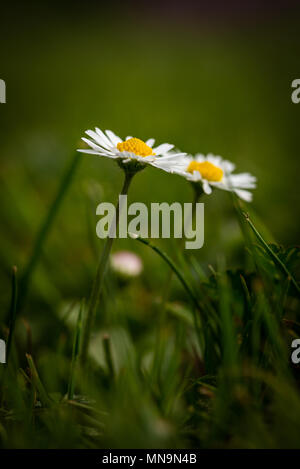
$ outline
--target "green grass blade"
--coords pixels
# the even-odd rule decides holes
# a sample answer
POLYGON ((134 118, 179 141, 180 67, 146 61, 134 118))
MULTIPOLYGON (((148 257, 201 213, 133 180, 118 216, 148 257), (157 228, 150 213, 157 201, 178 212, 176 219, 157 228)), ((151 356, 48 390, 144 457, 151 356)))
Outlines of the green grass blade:
POLYGON ((280 268, 291 282, 295 288, 298 294, 300 295, 300 287, 295 279, 291 273, 286 266, 277 255, 271 248, 263 238, 254 225, 249 216, 246 212, 244 215, 253 232, 257 238, 263 246, 273 260, 280 268))
POLYGON ((54 402, 48 395, 39 377, 38 373, 31 355, 27 354, 26 355, 26 356, 30 371, 33 385, 37 392, 38 392, 40 400, 43 405, 47 407, 52 407, 54 403, 54 402))
POLYGON ((195 309, 199 312, 200 316, 201 323, 203 324, 204 318, 204 314, 196 296, 186 280, 178 268, 175 264, 166 253, 159 249, 157 246, 153 245, 148 241, 133 234, 129 235, 134 239, 135 239, 149 247, 161 257, 169 266, 175 274, 183 286, 196 309, 193 308, 193 312, 195 328, 196 329, 200 346, 203 345, 202 340, 202 334, 199 322, 199 318, 196 313, 195 309))
POLYGON ((140 242, 148 246, 154 251, 166 262, 176 275, 179 280, 182 284, 187 292, 190 298, 194 304, 197 309, 201 311, 200 306, 196 297, 193 291, 182 274, 178 268, 175 264, 166 253, 161 250, 156 246, 152 244, 148 241, 132 234, 130 236, 140 242))
POLYGON ((39 260, 44 244, 52 226, 59 208, 73 179, 76 170, 81 159, 81 153, 76 152, 72 159, 63 176, 55 197, 37 235, 30 259, 24 270, 20 283, 20 291, 18 305, 20 308, 21 302, 25 299, 27 292, 31 277, 39 260))
POLYGON ((71 369, 69 382, 68 387, 68 400, 72 400, 74 395, 74 391, 76 374, 76 370, 78 359, 80 352, 81 341, 82 333, 82 316, 84 308, 84 301, 82 301, 80 307, 76 327, 73 344, 72 357, 71 369))
POLYGON ((17 280, 17 268, 15 265, 12 269, 12 288, 11 301, 9 317, 9 332, 7 342, 6 359, 6 363, 8 366, 8 362, 10 354, 15 326, 17 311, 17 299, 18 295, 17 280))
POLYGON ((103 338, 103 343, 105 358, 109 373, 110 377, 113 378, 114 378, 115 373, 114 372, 114 368, 112 355, 111 348, 111 340, 109 335, 107 333, 103 338))
POLYGON ((225 368, 232 369, 238 365, 238 352, 237 337, 232 310, 232 305, 231 303, 233 298, 232 291, 232 287, 226 272, 224 260, 220 259, 221 265, 219 270, 223 273, 217 276, 219 296, 219 305, 221 325, 223 348, 223 361, 225 368))

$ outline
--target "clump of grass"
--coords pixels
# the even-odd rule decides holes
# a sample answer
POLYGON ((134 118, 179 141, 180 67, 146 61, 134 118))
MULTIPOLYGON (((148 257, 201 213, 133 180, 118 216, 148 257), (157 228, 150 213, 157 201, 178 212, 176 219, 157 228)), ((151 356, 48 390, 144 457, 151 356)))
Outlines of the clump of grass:
MULTIPOLYGON (((300 413, 299 368, 290 361, 290 343, 299 333, 299 287, 296 278, 300 255, 299 247, 285 248, 267 243, 249 218, 245 218, 236 203, 237 213, 244 236, 244 244, 247 254, 247 268, 229 269, 224 255, 215 268, 205 270, 195 256, 181 256, 178 264, 158 246, 137 238, 159 256, 161 262, 173 271, 179 282, 174 282, 168 302, 156 301, 145 280, 140 279, 122 285, 115 282, 111 272, 104 291, 100 317, 96 318, 90 347, 86 351, 85 360, 80 360, 85 309, 83 302, 75 319, 58 321, 54 351, 45 353, 41 344, 29 354, 23 337, 17 307, 16 268, 13 273, 7 356, 10 364, 13 332, 16 358, 1 381, 0 442, 2 447, 67 447, 86 448, 113 447, 261 448, 299 447, 300 413)), ((38 250, 43 250, 44 239, 38 250)))

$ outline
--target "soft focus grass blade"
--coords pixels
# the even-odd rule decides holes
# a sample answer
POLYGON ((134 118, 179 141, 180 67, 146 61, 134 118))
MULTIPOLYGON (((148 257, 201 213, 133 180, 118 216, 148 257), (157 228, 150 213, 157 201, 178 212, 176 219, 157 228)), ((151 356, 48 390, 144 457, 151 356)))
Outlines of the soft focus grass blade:
POLYGON ((6 360, 7 365, 9 363, 8 362, 10 355, 12 344, 13 337, 15 326, 17 311, 17 299, 18 295, 17 288, 17 268, 15 265, 12 269, 12 286, 11 301, 9 317, 9 332, 7 341, 6 360))
POLYGON ((148 246, 154 251, 166 262, 176 275, 179 280, 182 284, 186 291, 187 291, 188 295, 194 304, 197 309, 200 310, 200 306, 196 297, 192 289, 187 282, 178 268, 166 253, 161 250, 156 246, 155 246, 148 241, 142 238, 138 237, 132 236, 132 238, 148 246))
POLYGON ((263 246, 267 252, 273 260, 279 267, 284 273, 291 282, 298 294, 300 295, 300 287, 291 273, 286 266, 271 248, 266 242, 256 228, 247 213, 244 213, 246 220, 257 238, 263 246))
POLYGON ((111 340, 109 335, 107 333, 103 338, 103 343, 105 358, 109 374, 111 378, 114 378, 114 373, 115 375, 114 368, 112 355, 111 346, 111 340))
POLYGON ((156 246, 153 245, 146 240, 142 238, 131 235, 132 238, 137 240, 149 247, 159 255, 169 266, 175 274, 187 292, 190 299, 199 313, 200 314, 200 318, 196 313, 195 309, 193 307, 194 322, 200 344, 202 346, 202 335, 200 327, 199 320, 200 319, 202 324, 204 316, 202 309, 192 289, 178 268, 170 258, 167 254, 162 251, 156 246))
POLYGON ((78 315, 73 343, 72 356, 71 368, 69 381, 68 388, 68 399, 72 401, 74 394, 74 390, 76 374, 76 370, 78 359, 80 352, 81 339, 82 331, 82 325, 83 323, 82 318, 84 307, 84 301, 82 301, 80 307, 78 315))
POLYGON ((55 218, 75 174, 75 172, 81 159, 81 153, 76 152, 70 162, 62 178, 56 195, 44 220, 38 232, 34 245, 31 256, 24 270, 20 283, 20 291, 18 303, 19 307, 22 305, 22 301, 25 299, 30 281, 33 273, 41 255, 44 244, 52 226, 55 218))
POLYGON ((41 402, 44 406, 49 407, 53 406, 54 402, 48 395, 41 381, 33 360, 32 356, 28 354, 26 354, 26 356, 30 371, 31 375, 32 382, 34 387, 38 393, 41 402))

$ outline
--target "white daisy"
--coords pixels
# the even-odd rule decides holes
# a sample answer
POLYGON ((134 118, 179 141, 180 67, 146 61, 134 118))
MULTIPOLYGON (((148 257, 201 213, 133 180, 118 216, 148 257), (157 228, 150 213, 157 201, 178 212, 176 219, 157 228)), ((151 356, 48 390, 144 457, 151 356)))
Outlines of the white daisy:
POLYGON ((81 152, 103 156, 116 160, 119 164, 124 165, 135 163, 137 168, 141 169, 148 164, 171 173, 176 166, 176 162, 180 161, 187 154, 171 151, 174 149, 174 145, 166 143, 154 147, 155 140, 152 137, 145 142, 139 139, 128 136, 124 141, 110 130, 106 130, 105 133, 98 128, 95 128, 95 131, 87 130, 86 133, 90 138, 81 138, 90 148, 77 150, 81 152))
POLYGON ((140 275, 143 269, 143 264, 141 258, 134 253, 130 251, 118 251, 111 255, 110 261, 112 269, 119 275, 127 278, 132 277, 136 277, 140 275))
POLYGON ((232 174, 235 168, 235 165, 227 160, 223 160, 220 156, 196 154, 195 157, 187 156, 180 160, 177 164, 173 172, 183 176, 189 181, 202 184, 203 191, 207 194, 212 193, 212 187, 216 187, 223 190, 232 191, 236 193, 238 197, 248 202, 252 201, 252 193, 246 189, 254 189, 256 186, 256 178, 249 173, 232 174))

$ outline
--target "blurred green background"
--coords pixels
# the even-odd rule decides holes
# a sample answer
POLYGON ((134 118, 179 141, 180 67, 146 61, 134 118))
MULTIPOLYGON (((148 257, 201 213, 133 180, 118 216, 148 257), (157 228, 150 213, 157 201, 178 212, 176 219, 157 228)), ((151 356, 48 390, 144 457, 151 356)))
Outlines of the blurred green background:
MULTIPOLYGON (((294 2, 265 3, 259 2, 228 3, 227 7, 216 1, 215 9, 207 2, 173 2, 149 4, 145 2, 116 2, 108 6, 98 2, 65 4, 46 3, 18 3, 2 8, 0 37, 1 59, 0 78, 7 82, 7 104, 0 104, 0 155, 1 227, 0 318, 5 320, 10 299, 10 274, 12 265, 17 265, 21 273, 30 255, 36 234, 54 196, 65 168, 72 157, 85 130, 96 126, 112 130, 122 137, 131 135, 144 139, 155 137, 157 141, 173 143, 183 151, 218 154, 234 162, 238 172, 248 171, 257 176, 258 184, 250 209, 269 239, 285 245, 297 244, 299 239, 299 142, 300 106, 291 102, 291 81, 299 77, 299 9, 294 2)), ((101 201, 115 201, 122 184, 122 172, 112 161, 84 154, 75 177, 48 238, 30 290, 30 299, 23 313, 32 326, 34 347, 43 357, 43 346, 53 351, 59 334, 61 313, 73 301, 88 296, 102 242, 95 237, 96 207, 101 201)), ((215 264, 219 254, 225 254, 229 265, 237 267, 243 263, 244 244, 229 195, 221 191, 216 191, 205 200, 205 246, 196 254, 204 270, 215 264)), ((192 193, 187 181, 150 168, 137 175, 130 190, 129 201, 162 202, 191 201, 192 193)), ((139 297, 139 285, 129 301, 137 315, 149 313, 154 291, 159 295, 168 270, 155 255, 131 240, 117 240, 113 249, 127 248, 139 253, 144 261, 143 296, 139 297)), ((175 246, 163 239, 160 243, 170 253, 175 246)))

